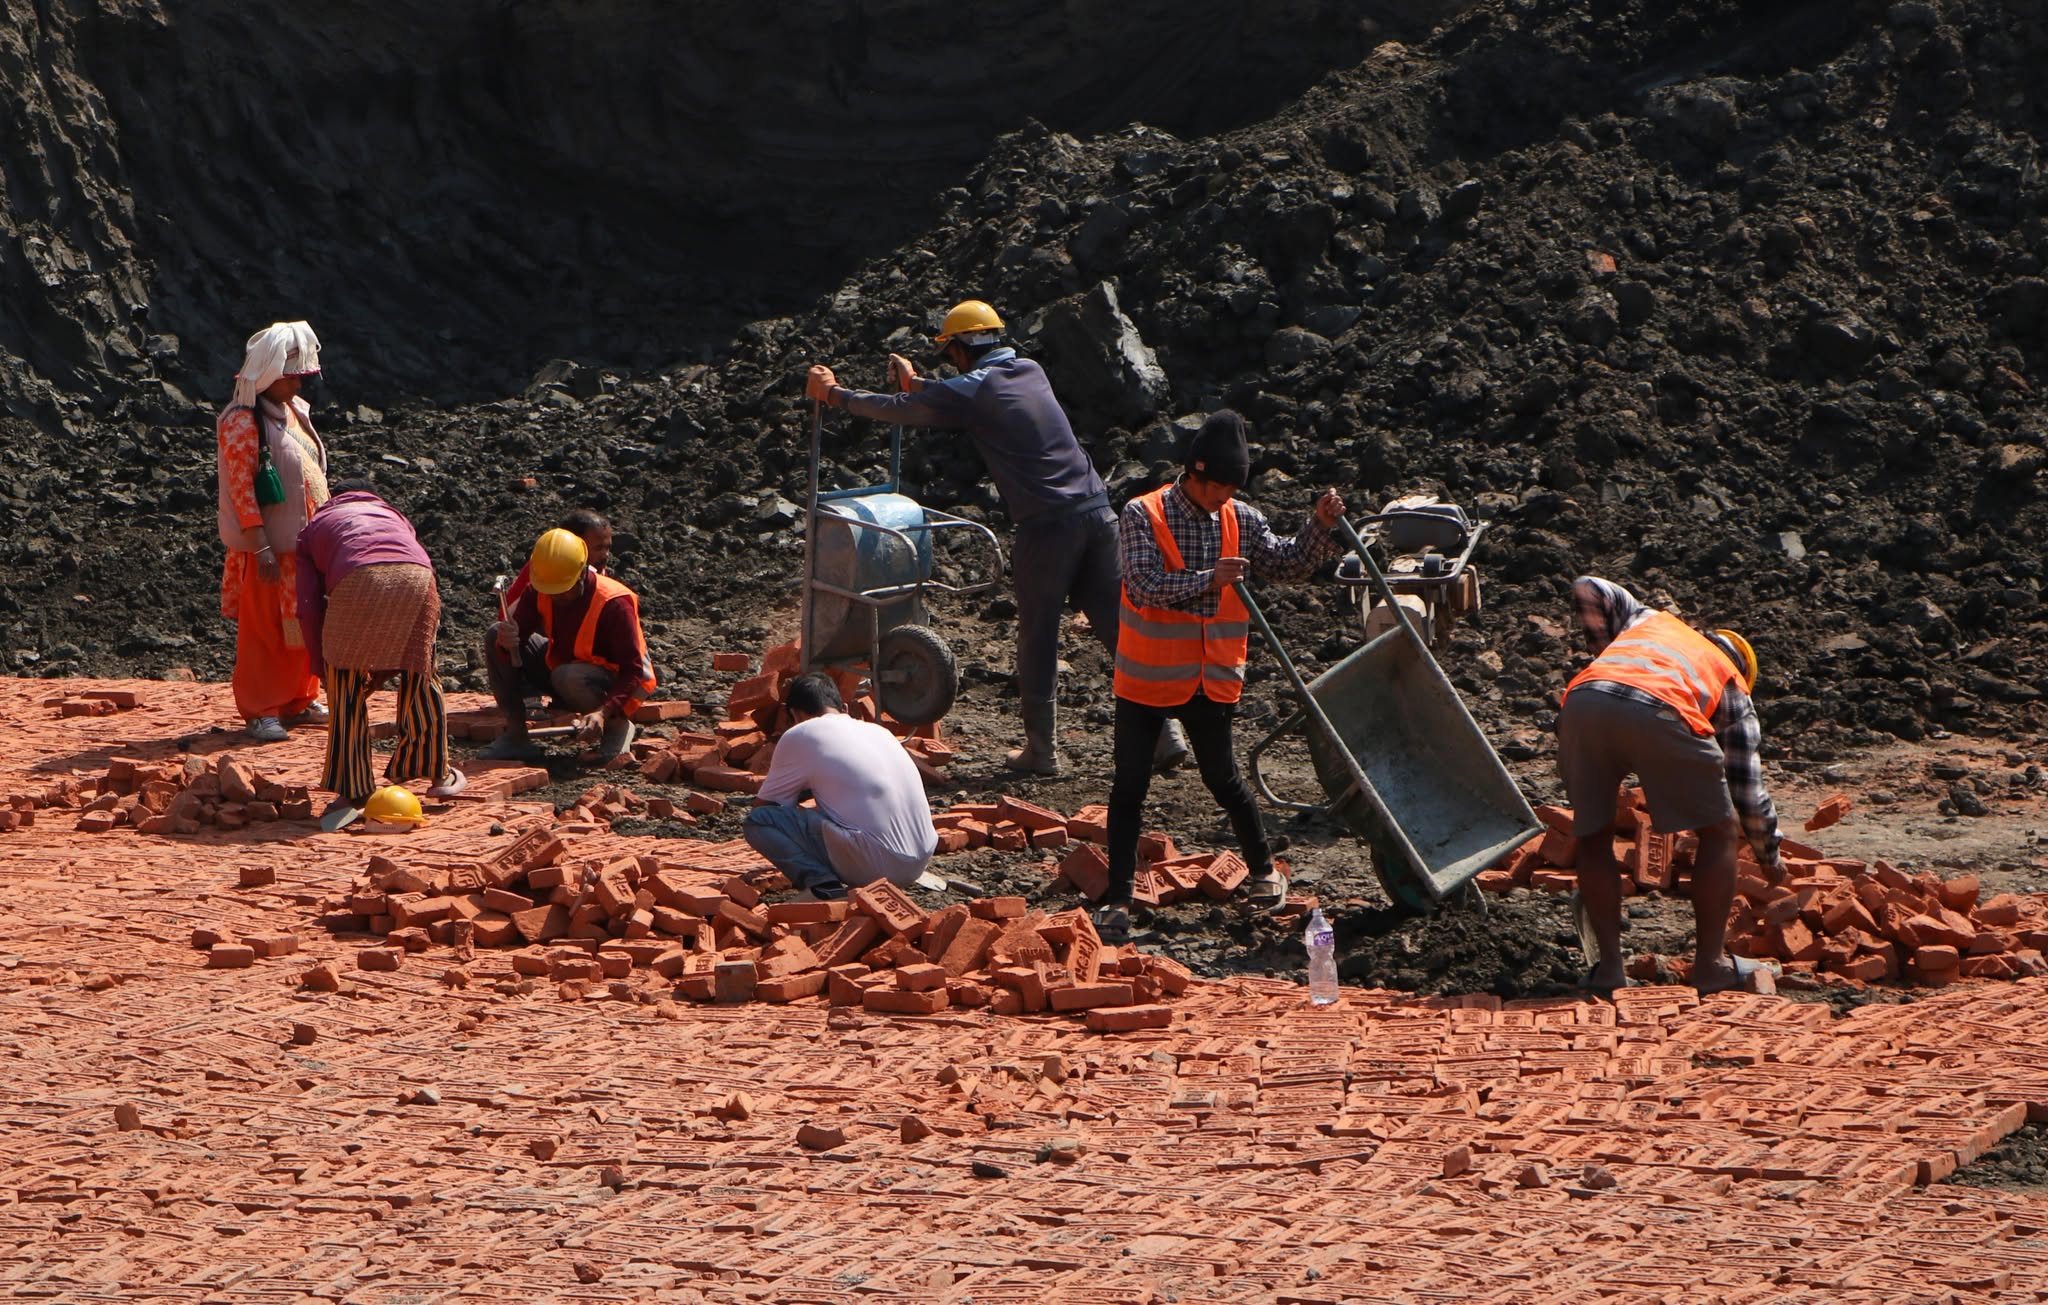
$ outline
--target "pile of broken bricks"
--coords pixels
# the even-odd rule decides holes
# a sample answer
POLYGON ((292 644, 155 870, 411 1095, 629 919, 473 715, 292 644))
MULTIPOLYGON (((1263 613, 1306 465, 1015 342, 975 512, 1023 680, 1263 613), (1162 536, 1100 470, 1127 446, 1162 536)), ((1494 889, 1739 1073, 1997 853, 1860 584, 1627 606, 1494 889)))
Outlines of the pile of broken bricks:
MULTIPOLYGON (((1786 973, 1827 974, 1864 983, 1904 979, 1936 987, 1961 978, 2016 978, 2048 975, 2048 898, 2000 894, 1981 901, 1977 877, 1906 873, 1886 862, 1830 857, 1817 847, 1787 838, 1780 845, 1781 879, 1767 878, 1745 844, 1739 851, 1736 894, 1729 925, 1729 948, 1737 955, 1779 961, 1786 973)), ((1625 893, 1646 892, 1690 896, 1690 868, 1697 844, 1693 835, 1654 833, 1637 789, 1625 789, 1617 806, 1615 851, 1625 893)), ((1569 809, 1548 805, 1536 809, 1547 830, 1477 878, 1481 888, 1499 893, 1520 886, 1561 893, 1575 888, 1576 847, 1569 809)), ((1848 797, 1829 798, 1805 825, 1809 833, 1832 825, 1851 809, 1848 797)), ((1650 977, 1656 957, 1633 957, 1631 977, 1650 977)))
POLYGON ((39 791, 9 795, 0 809, 0 831, 34 824, 37 812, 76 814, 79 832, 103 833, 122 826, 153 834, 193 834, 205 826, 233 830, 255 823, 312 820, 312 796, 304 786, 280 784, 228 754, 213 760, 190 756, 157 762, 115 757, 101 776, 88 780, 73 776, 62 777, 39 791))
MULTIPOLYGON (((775 742, 792 722, 784 701, 788 682, 801 671, 798 645, 790 641, 764 654, 761 672, 737 681, 728 694, 725 717, 706 730, 682 730, 667 739, 652 738, 637 740, 630 755, 614 759, 613 768, 636 767, 650 783, 690 782, 711 791, 747 795, 757 793, 772 761, 775 742)), ((928 776, 937 778, 937 770, 953 758, 954 750, 939 741, 937 725, 913 727, 889 719, 862 690, 862 679, 851 671, 830 671, 844 698, 848 714, 859 720, 879 721, 903 739, 904 746, 928 776)), ((745 671, 750 663, 743 653, 719 653, 712 658, 715 671, 745 671)), ((647 704, 665 709, 672 704, 647 704)))
MULTIPOLYGON (((103 773, 91 778, 64 776, 41 788, 0 797, 0 832, 34 826, 38 812, 76 814, 78 832, 104 833, 120 827, 157 835, 191 835, 207 828, 230 830, 276 822, 311 822, 316 814, 308 786, 280 783, 230 753, 211 759, 188 755, 157 761, 114 756, 103 773)), ((518 767, 477 768, 465 793, 472 798, 508 797, 549 783, 545 769, 518 767)))
POLYGON ((88 718, 112 715, 139 707, 139 696, 135 691, 98 689, 44 699, 42 705, 56 710, 59 718, 88 718))
MULTIPOLYGON (((883 882, 857 888, 844 900, 762 903, 762 895, 788 885, 741 844, 678 843, 673 862, 659 855, 575 860, 556 826, 536 825, 485 861, 458 868, 418 869, 377 857, 325 921, 331 928, 383 934, 383 943, 358 952, 358 969, 397 971, 407 955, 442 943, 464 961, 479 947, 526 945, 509 958, 515 975, 555 982, 562 997, 576 1000, 609 983, 609 996, 632 998, 647 990, 635 975, 673 986, 674 996, 698 1002, 794 1001, 816 998, 881 1013, 928 1015, 954 1008, 990 1008, 994 1013, 1085 1012, 1089 1027, 1103 1032, 1169 1027, 1172 1016, 1159 999, 1186 991, 1193 975, 1173 960, 1104 946, 1082 908, 1052 914, 1030 909, 1022 897, 985 898, 927 913, 896 886, 883 882)), ((212 950, 254 946, 208 937, 209 965, 232 969, 245 963, 240 950, 217 962, 212 950)), ((310 987, 333 987, 339 976, 329 967, 315 967, 306 980, 310 987)))

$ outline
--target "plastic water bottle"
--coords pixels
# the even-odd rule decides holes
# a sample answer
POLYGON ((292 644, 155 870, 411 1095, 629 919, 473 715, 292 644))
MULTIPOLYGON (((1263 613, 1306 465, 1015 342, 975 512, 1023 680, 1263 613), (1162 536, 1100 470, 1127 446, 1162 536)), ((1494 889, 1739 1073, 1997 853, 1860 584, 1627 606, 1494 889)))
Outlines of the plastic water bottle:
POLYGON ((1332 1004, 1338 1000, 1339 983, 1335 953, 1333 929, 1318 907, 1311 914, 1305 934, 1305 942, 1308 954, 1309 989, 1312 1003, 1318 1006, 1332 1004))

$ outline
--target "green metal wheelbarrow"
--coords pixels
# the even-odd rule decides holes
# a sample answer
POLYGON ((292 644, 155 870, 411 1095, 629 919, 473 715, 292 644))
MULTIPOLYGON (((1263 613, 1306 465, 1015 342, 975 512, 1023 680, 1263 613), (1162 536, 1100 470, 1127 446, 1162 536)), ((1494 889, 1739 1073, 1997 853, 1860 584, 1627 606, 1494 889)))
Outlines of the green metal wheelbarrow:
POLYGON ((1429 912, 1465 888, 1479 872, 1542 831, 1540 822, 1394 595, 1385 575, 1347 519, 1337 526, 1361 559, 1386 606, 1399 615, 1399 624, 1365 643, 1312 681, 1306 683, 1244 584, 1236 586, 1249 614, 1301 697, 1302 706, 1250 750, 1252 779, 1265 801, 1281 809, 1329 815, 1367 842, 1377 878, 1395 902, 1416 911, 1429 912), (1303 727, 1314 770, 1329 801, 1323 803, 1291 802, 1274 794, 1261 768, 1264 755, 1275 742, 1303 727))

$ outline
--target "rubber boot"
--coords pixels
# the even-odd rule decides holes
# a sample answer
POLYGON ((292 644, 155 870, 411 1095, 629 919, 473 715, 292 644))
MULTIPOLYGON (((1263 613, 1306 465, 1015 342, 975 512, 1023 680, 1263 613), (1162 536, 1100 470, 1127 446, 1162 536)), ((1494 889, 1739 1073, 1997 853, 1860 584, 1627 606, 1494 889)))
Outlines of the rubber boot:
POLYGON ((1192 752, 1180 720, 1169 718, 1161 732, 1155 748, 1153 766, 1155 773, 1163 775, 1171 772, 1187 762, 1192 752))
POLYGON ((1056 775, 1060 768, 1055 741, 1056 717, 1056 701, 1027 699, 1022 702, 1020 715, 1024 726, 1025 747, 1008 751, 1003 763, 1011 769, 1042 775, 1056 775))

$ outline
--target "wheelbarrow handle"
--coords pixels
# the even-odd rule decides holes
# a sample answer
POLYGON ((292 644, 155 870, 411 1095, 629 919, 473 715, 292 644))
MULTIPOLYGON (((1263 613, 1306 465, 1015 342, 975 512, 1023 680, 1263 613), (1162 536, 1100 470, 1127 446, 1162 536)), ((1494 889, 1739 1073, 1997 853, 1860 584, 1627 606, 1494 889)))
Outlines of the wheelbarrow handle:
POLYGON ((1390 583, 1366 544, 1347 517, 1340 516, 1334 527, 1353 548, 1368 572, 1381 600, 1394 612, 1406 635, 1427 653, 1427 646, 1416 629, 1407 611, 1398 601, 1390 583))

